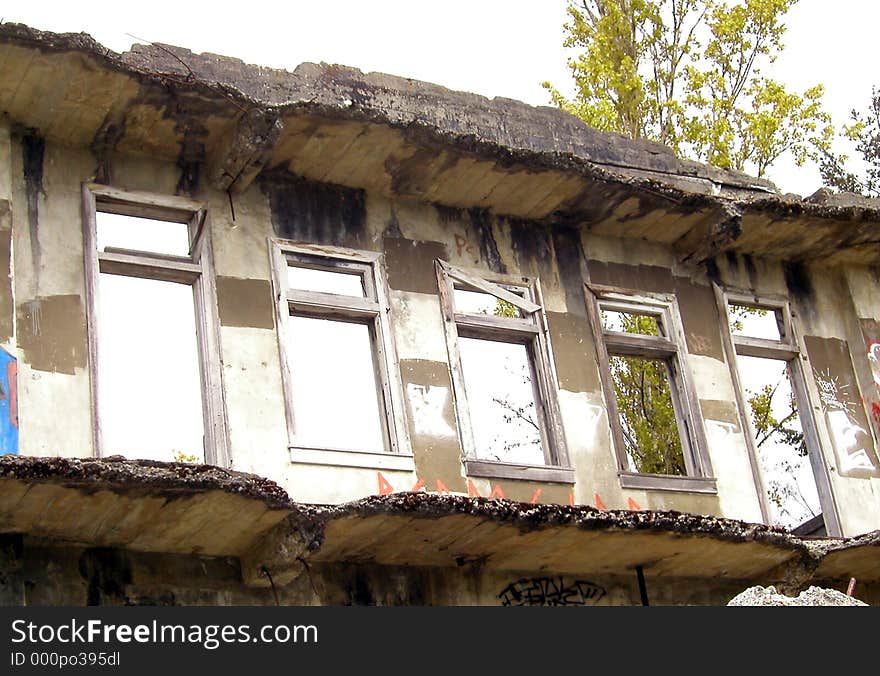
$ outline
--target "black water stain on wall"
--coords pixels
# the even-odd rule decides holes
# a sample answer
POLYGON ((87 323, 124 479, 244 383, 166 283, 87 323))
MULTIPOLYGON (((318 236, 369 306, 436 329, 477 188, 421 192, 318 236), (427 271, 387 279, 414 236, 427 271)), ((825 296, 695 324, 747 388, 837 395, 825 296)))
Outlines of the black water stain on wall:
POLYGON ((87 584, 87 593, 86 606, 98 606, 105 605, 107 600, 120 602, 125 598, 125 586, 132 583, 132 572, 126 551, 109 548, 91 548, 84 551, 79 561, 79 568, 80 574, 87 584))
POLYGON ((795 298, 802 300, 808 300, 814 295, 813 287, 805 264, 801 262, 785 262, 782 267, 786 286, 790 294, 795 298))
POLYGON ((388 238, 403 238, 403 234, 400 228, 396 207, 393 202, 390 206, 390 215, 383 233, 383 237, 388 238))
POLYGON ((366 213, 365 191, 332 184, 312 181, 283 172, 275 172, 260 179, 261 187, 269 199, 274 230, 279 237, 311 243, 374 249, 365 233, 366 213))
POLYGON ((575 228, 562 227, 553 231, 553 243, 560 280, 564 290, 567 311, 580 317, 586 317, 586 303, 583 285, 585 281, 583 277, 581 265, 584 259, 584 254, 579 232, 575 228))
POLYGON ((22 138, 23 170, 24 177, 31 252, 35 278, 39 281, 42 253, 39 238, 39 199, 41 195, 45 195, 43 184, 45 141, 33 131, 29 131, 22 138))
POLYGON ((722 284, 720 269, 715 259, 710 259, 705 261, 704 266, 708 279, 718 284, 722 284))
POLYGON ((554 275, 553 253, 550 232, 548 228, 534 222, 512 218, 505 218, 510 231, 513 251, 520 269, 521 273, 536 275, 545 280, 551 279, 554 275))
POLYGON ((508 270, 500 256, 492 229, 493 219, 489 210, 480 208, 472 208, 468 210, 473 230, 479 243, 481 258, 494 273, 507 274, 508 270))
POLYGON ((759 284, 759 273, 753 257, 749 254, 743 254, 742 257, 743 264, 746 270, 749 282, 749 287, 753 289, 757 288, 759 284))

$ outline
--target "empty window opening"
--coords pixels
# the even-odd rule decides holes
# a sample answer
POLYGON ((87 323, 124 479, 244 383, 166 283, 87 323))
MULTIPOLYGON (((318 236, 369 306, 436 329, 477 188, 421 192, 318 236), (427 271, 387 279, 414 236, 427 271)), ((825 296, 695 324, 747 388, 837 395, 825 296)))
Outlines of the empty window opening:
POLYGON ((501 462, 540 465, 546 462, 541 420, 536 391, 536 382, 527 345, 462 337, 459 342, 463 376, 472 420, 476 457, 501 462))
POLYGON ((287 276, 289 288, 348 296, 364 297, 364 288, 362 276, 355 272, 349 273, 312 268, 288 264, 287 269, 287 276))
POLYGON ((601 317, 604 330, 641 335, 660 337, 664 335, 660 321, 656 315, 614 310, 602 307, 601 317))
POLYGON ((742 386, 748 407, 749 421, 765 486, 772 522, 793 530, 822 513, 817 487, 809 457, 787 362, 783 360, 739 355, 736 360, 742 386))
POLYGON ((189 257, 190 239, 187 223, 152 219, 105 212, 97 212, 96 217, 97 232, 96 233, 98 251, 111 251, 118 250, 146 252, 184 257, 189 257))
POLYGON ((522 277, 488 275, 459 268, 438 260, 437 267, 458 424, 465 470, 469 476, 527 479, 573 484, 573 474, 566 455, 556 394, 557 388, 538 281, 522 277))
POLYGON ((83 231, 87 288, 89 344, 95 451, 98 456, 119 455, 132 458, 166 461, 204 462, 224 466, 228 464, 227 433, 220 377, 216 307, 210 258, 210 237, 204 209, 197 203, 182 197, 126 192, 106 185, 83 185, 84 215, 83 231))
POLYGON ((736 400, 746 432, 746 440, 760 498, 763 517, 769 523, 785 527, 801 535, 841 535, 840 525, 824 458, 805 374, 801 348, 796 333, 793 315, 787 299, 770 297, 756 298, 751 293, 731 292, 715 287, 719 309, 725 310, 730 330, 725 342, 737 391, 736 400))
POLYGON ((629 470, 639 473, 686 476, 687 472, 681 440, 681 435, 671 388, 669 366, 664 360, 615 355, 610 357, 610 369, 619 413, 629 470))
POLYGON ((375 351, 369 326, 362 324, 311 317, 291 316, 289 337, 293 398, 298 443, 307 447, 384 452, 386 448, 383 430, 379 383, 373 357, 375 351))
POLYGON ((103 454, 166 461, 183 460, 204 462, 204 428, 197 338, 192 288, 188 286, 164 281, 107 274, 99 274, 97 316, 100 353, 98 376, 100 382, 99 399, 102 414, 103 454))
POLYGON ((776 309, 729 303, 728 308, 728 319, 733 335, 779 341, 784 339, 785 335, 781 313, 776 309))
POLYGON ((408 453, 403 426, 400 386, 388 320, 389 304, 379 254, 334 248, 325 250, 272 239, 273 281, 276 290, 280 351, 291 457, 293 461, 333 464, 337 461, 363 467, 370 454, 408 453), (324 451, 348 451, 348 459, 324 451))
MULTIPOLYGON (((506 300, 484 292, 461 287, 456 285, 454 289, 454 299, 455 311, 459 313, 503 317, 523 317, 522 310, 506 300)), ((524 290, 506 286, 506 290, 519 296, 523 296, 524 290)))
POLYGON ((630 290, 591 285, 586 287, 590 322, 593 330, 603 391, 608 413, 621 487, 628 488, 692 491, 710 493, 716 492, 716 483, 712 474, 701 417, 689 371, 684 334, 674 296, 667 294, 639 294, 630 290))

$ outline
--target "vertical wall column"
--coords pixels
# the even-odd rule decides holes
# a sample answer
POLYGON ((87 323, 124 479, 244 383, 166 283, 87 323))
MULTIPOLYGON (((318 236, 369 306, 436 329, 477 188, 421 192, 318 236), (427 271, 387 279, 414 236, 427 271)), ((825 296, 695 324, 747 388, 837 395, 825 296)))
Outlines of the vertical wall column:
POLYGON ((13 279, 12 234, 12 147, 9 123, 0 117, 0 455, 11 453, 18 454, 18 418, 17 361, 15 345, 15 309, 13 279))

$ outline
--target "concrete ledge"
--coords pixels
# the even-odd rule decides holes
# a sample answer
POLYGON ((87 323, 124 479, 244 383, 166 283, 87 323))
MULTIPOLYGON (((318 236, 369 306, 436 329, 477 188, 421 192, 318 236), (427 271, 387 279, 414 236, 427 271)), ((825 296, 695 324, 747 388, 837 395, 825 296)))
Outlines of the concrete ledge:
POLYGON ((640 564, 649 576, 672 578, 718 578, 797 586, 813 581, 880 581, 880 531, 849 539, 814 539, 798 537, 780 528, 703 515, 650 511, 601 511, 586 505, 537 504, 421 492, 374 496, 337 506, 296 504, 272 480, 208 466, 115 459, 98 460, 4 456, 0 460, 0 531, 36 541, 147 552, 238 557, 247 583, 256 586, 267 584, 259 572, 268 566, 284 584, 295 579, 310 562, 336 563, 366 561, 389 565, 461 566, 461 562, 478 561, 489 570, 548 570, 581 574, 623 573, 640 564))

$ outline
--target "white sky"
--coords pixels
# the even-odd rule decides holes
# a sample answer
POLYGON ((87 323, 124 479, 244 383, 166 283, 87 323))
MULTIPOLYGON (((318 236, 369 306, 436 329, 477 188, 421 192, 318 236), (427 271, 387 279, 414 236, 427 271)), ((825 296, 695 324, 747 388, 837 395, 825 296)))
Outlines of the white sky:
MULTIPOLYGON (((168 2, 123 3, 117 2, 27 2, 4 7, 0 12, 3 21, 20 21, 43 30, 89 32, 103 45, 122 52, 133 42, 129 34, 148 40, 237 57, 254 64, 289 69, 304 61, 337 63, 434 82, 450 88, 522 100, 537 106, 549 102, 539 82, 549 80, 564 90, 569 80, 562 44, 565 0, 445 0, 441 3, 394 0, 310 2, 168 2)), ((880 84, 876 66, 876 28, 880 23, 880 2, 869 0, 801 0, 788 14, 787 49, 776 65, 777 77, 798 91, 821 81, 827 87, 826 104, 839 126, 852 108, 866 108, 872 84, 880 84)), ((790 162, 778 164, 769 177, 784 191, 810 194, 821 185, 816 168, 797 168, 790 162)))

